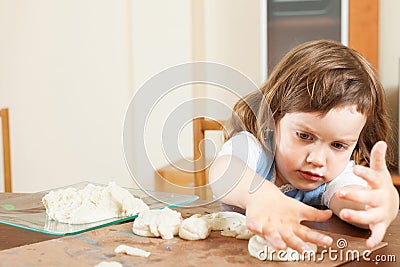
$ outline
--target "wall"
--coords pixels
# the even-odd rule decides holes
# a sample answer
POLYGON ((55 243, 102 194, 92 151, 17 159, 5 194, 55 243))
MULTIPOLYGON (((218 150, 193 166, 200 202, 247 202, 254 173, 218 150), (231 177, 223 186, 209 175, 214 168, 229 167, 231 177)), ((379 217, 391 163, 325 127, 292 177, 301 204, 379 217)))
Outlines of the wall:
MULTIPOLYGON (((151 78, 167 68, 192 60, 191 9, 191 2, 186 0, 161 1, 153 0, 147 1, 140 0, 131 2, 132 26, 132 49, 133 81, 134 93, 141 89, 142 85, 151 78)), ((134 115, 142 117, 146 116, 147 125, 146 129, 135 129, 130 136, 134 137, 132 148, 134 152, 134 168, 139 169, 142 177, 134 177, 138 179, 146 179, 149 188, 153 187, 154 170, 168 163, 164 155, 161 137, 162 127, 169 114, 184 101, 192 98, 192 89, 188 87, 178 88, 155 103, 153 112, 146 114, 140 111, 134 115), (145 139, 146 155, 139 154, 134 148, 143 144, 143 130, 146 131, 145 139), (144 168, 142 164, 144 157, 148 157, 154 168, 144 168)), ((176 138, 181 141, 182 155, 191 155, 191 129, 187 128, 182 135, 176 138)), ((173 88, 165 88, 166 91, 173 88)))
MULTIPOLYGON (((113 180, 124 186, 135 186, 124 161, 122 138, 123 122, 126 110, 134 93, 149 78, 166 67, 191 60, 191 19, 190 1, 176 0, 166 2, 154 1, 73 0, 67 1, 40 0, 34 1, 12 1, 0 0, 0 106, 8 106, 10 110, 13 192, 29 192, 43 190, 87 180, 102 183, 113 180)), ((156 158, 154 163, 159 167, 166 162, 156 158)))
POLYGON ((10 107, 10 113, 13 187, 16 192, 41 190, 86 180, 105 182, 112 180, 126 184, 131 183, 123 161, 121 138, 122 119, 131 94, 128 73, 127 6, 125 1, 55 1, 49 0, 27 1, 9 1, 1 0, 0 5, 0 105, 10 107))
MULTIPOLYGON (((12 1, 0 0, 0 106, 9 106, 10 112, 13 183, 15 192, 33 192, 86 180, 104 183, 113 180, 124 186, 135 186, 124 161, 122 139, 123 119, 130 100, 143 83, 153 75, 170 66, 194 60, 209 60, 233 66, 260 85, 260 27, 259 22, 261 1, 232 0, 206 1, 171 0, 167 1, 143 0, 124 1, 102 0, 76 0, 64 1, 42 0, 28 1, 18 0, 12 1)), ((380 73, 382 82, 388 93, 394 121, 397 126, 398 73, 400 37, 394 30, 400 27, 400 18, 396 12, 400 9, 399 2, 395 0, 380 1, 380 73)), ((159 127, 173 106, 197 94, 189 88, 182 88, 169 100, 158 106, 160 117, 155 116, 152 127, 159 127)), ((159 136, 149 134, 148 138, 153 141, 151 153, 155 168, 161 167, 168 162, 158 153, 161 143, 159 136)), ((183 155, 191 156, 191 132, 186 129, 182 134, 180 145, 183 155)), ((198 94, 213 97, 225 97, 207 86, 198 94)), ((155 134, 157 128, 151 128, 149 132, 155 134)), ((152 180, 152 169, 148 177, 152 180)))
POLYGON ((386 91, 387 95, 388 104, 390 108, 390 112, 394 129, 395 144, 393 148, 397 155, 399 147, 398 130, 399 124, 398 122, 399 118, 398 114, 399 110, 398 106, 399 100, 399 93, 398 91, 399 85, 400 45, 400 35, 398 29, 400 26, 400 17, 398 13, 400 9, 400 2, 395 0, 380 0, 379 27, 379 72, 382 83, 386 91))

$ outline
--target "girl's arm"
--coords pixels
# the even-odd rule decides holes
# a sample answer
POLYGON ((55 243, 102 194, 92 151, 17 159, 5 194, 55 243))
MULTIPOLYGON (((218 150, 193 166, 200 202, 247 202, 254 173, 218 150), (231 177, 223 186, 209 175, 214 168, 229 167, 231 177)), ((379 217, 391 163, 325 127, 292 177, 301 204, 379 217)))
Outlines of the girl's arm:
POLYGON ((372 233, 367 242, 367 247, 371 248, 377 245, 381 242, 385 234, 387 228, 396 217, 399 210, 399 196, 397 190, 393 185, 390 173, 386 165, 385 156, 387 146, 385 142, 381 141, 375 144, 371 152, 370 167, 355 166, 353 172, 368 182, 369 188, 350 187, 348 186, 344 187, 334 194, 330 202, 330 208, 342 219, 350 223, 361 226, 366 225, 369 227, 372 233))
POLYGON ((302 221, 325 221, 331 217, 332 213, 330 210, 319 210, 286 196, 272 183, 258 175, 241 160, 233 156, 226 155, 218 158, 213 164, 210 170, 210 182, 212 185, 213 193, 220 198, 226 203, 240 207, 246 210, 246 215, 247 227, 254 233, 264 237, 277 249, 283 249, 288 246, 299 251, 303 251, 309 249, 305 242, 309 242, 324 246, 328 246, 333 242, 330 237, 313 230, 301 224, 302 221))

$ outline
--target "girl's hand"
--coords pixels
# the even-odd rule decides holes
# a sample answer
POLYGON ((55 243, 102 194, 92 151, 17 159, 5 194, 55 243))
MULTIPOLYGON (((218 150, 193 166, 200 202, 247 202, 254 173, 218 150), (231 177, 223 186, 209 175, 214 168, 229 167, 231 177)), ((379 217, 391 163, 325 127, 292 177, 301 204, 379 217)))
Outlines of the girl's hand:
POLYGON ((374 247, 383 240, 386 230, 397 215, 399 208, 399 196, 396 189, 393 185, 390 173, 386 165, 385 156, 387 146, 385 142, 381 141, 376 143, 372 149, 369 168, 359 165, 355 166, 353 172, 368 182, 369 188, 360 190, 349 190, 343 189, 338 192, 338 198, 351 201, 365 205, 363 210, 342 209, 339 214, 340 218, 351 223, 356 224, 368 225, 372 233, 366 243, 368 248, 374 247))
POLYGON ((278 250, 284 249, 290 247, 300 252, 302 252, 310 249, 305 242, 310 242, 322 246, 330 246, 332 242, 332 238, 309 228, 301 224, 302 221, 315 221, 320 222, 328 220, 333 213, 329 210, 319 210, 286 196, 277 189, 278 191, 265 193, 261 188, 251 195, 246 210, 247 225, 248 229, 254 233, 263 237, 273 245, 278 250))
POLYGON ((248 229, 254 233, 265 238, 278 250, 284 249, 290 247, 300 252, 305 250, 309 250, 305 242, 308 242, 323 246, 328 246, 333 242, 330 237, 309 228, 301 224, 302 221, 327 221, 332 215, 332 211, 328 210, 319 210, 302 203, 283 194, 274 184, 260 176, 250 168, 241 160, 233 156, 224 155, 220 157, 215 161, 210 169, 210 180, 214 194, 227 204, 233 205, 242 208, 246 210, 246 221, 248 229), (260 182, 254 192, 250 189, 256 180, 260 182))

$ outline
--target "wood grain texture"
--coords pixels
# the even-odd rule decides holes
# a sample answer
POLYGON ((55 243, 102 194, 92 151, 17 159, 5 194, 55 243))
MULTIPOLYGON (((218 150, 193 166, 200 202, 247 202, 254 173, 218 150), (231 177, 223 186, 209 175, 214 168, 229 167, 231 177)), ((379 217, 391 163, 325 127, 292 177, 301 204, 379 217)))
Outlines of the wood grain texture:
POLYGON ((205 136, 205 131, 214 130, 222 130, 224 125, 220 122, 213 120, 208 120, 203 117, 193 119, 193 140, 194 148, 195 172, 194 174, 195 178, 194 182, 195 186, 205 186, 208 182, 205 153, 205 146, 204 142, 205 136))
MULTIPOLYGON (((263 262, 249 255, 247 249, 247 241, 221 236, 219 232, 213 232, 208 239, 197 241, 186 241, 176 237, 170 240, 140 237, 132 234, 132 221, 99 229, 78 235, 50 240, 26 246, 0 251, 0 266, 93 266, 102 261, 119 261, 125 266, 254 266, 334 266, 345 263, 339 259, 333 262, 327 257, 324 261, 317 263, 304 262, 286 263, 263 262), (143 249, 153 253, 147 258, 116 254, 114 250, 120 243, 143 249)), ((338 239, 343 238, 347 241, 347 249, 361 251, 365 250, 365 240, 370 234, 368 230, 360 229, 343 222, 334 215, 328 222, 320 223, 307 223, 310 227, 327 232, 333 237, 335 244, 338 239)), ((372 253, 371 259, 377 255, 395 255, 398 259, 400 255, 400 218, 398 217, 389 229, 383 243, 380 244, 381 248, 372 253)), ((234 207, 225 205, 219 202, 203 205, 205 201, 198 201, 196 207, 188 208, 177 208, 185 218, 195 213, 204 214, 220 211, 237 211, 234 207)), ((368 262, 362 261, 347 262, 344 266, 376 266, 375 262, 368 262)), ((397 266, 397 262, 385 263, 384 266, 397 266)), ((14 236, 12 230, 8 234, 10 239, 14 236)))
POLYGON ((0 109, 1 122, 2 126, 2 134, 3 154, 3 158, 4 178, 4 188, 5 192, 12 192, 11 163, 10 141, 9 118, 9 112, 8 108, 7 108, 0 109))
POLYGON ((376 70, 378 70, 378 47, 379 43, 378 40, 379 4, 379 0, 349 0, 349 46, 359 52, 373 65, 376 70))

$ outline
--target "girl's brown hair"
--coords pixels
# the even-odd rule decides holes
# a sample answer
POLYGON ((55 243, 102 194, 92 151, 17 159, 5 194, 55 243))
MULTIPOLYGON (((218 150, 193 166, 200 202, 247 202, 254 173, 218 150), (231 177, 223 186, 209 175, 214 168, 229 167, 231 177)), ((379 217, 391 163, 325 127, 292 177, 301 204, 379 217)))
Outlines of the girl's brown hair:
POLYGON ((232 117, 229 123, 230 132, 228 138, 240 131, 245 130, 250 132, 268 149, 263 136, 268 127, 269 117, 272 113, 273 120, 276 124, 286 113, 297 112, 310 112, 324 115, 333 108, 344 106, 356 105, 357 111, 367 116, 367 120, 351 158, 358 164, 369 165, 370 152, 374 144, 380 140, 388 142, 390 130, 390 126, 386 107, 384 90, 371 64, 356 51, 337 42, 325 40, 318 40, 305 43, 295 48, 286 55, 275 68, 267 81, 259 90, 244 97, 235 104, 232 117))

